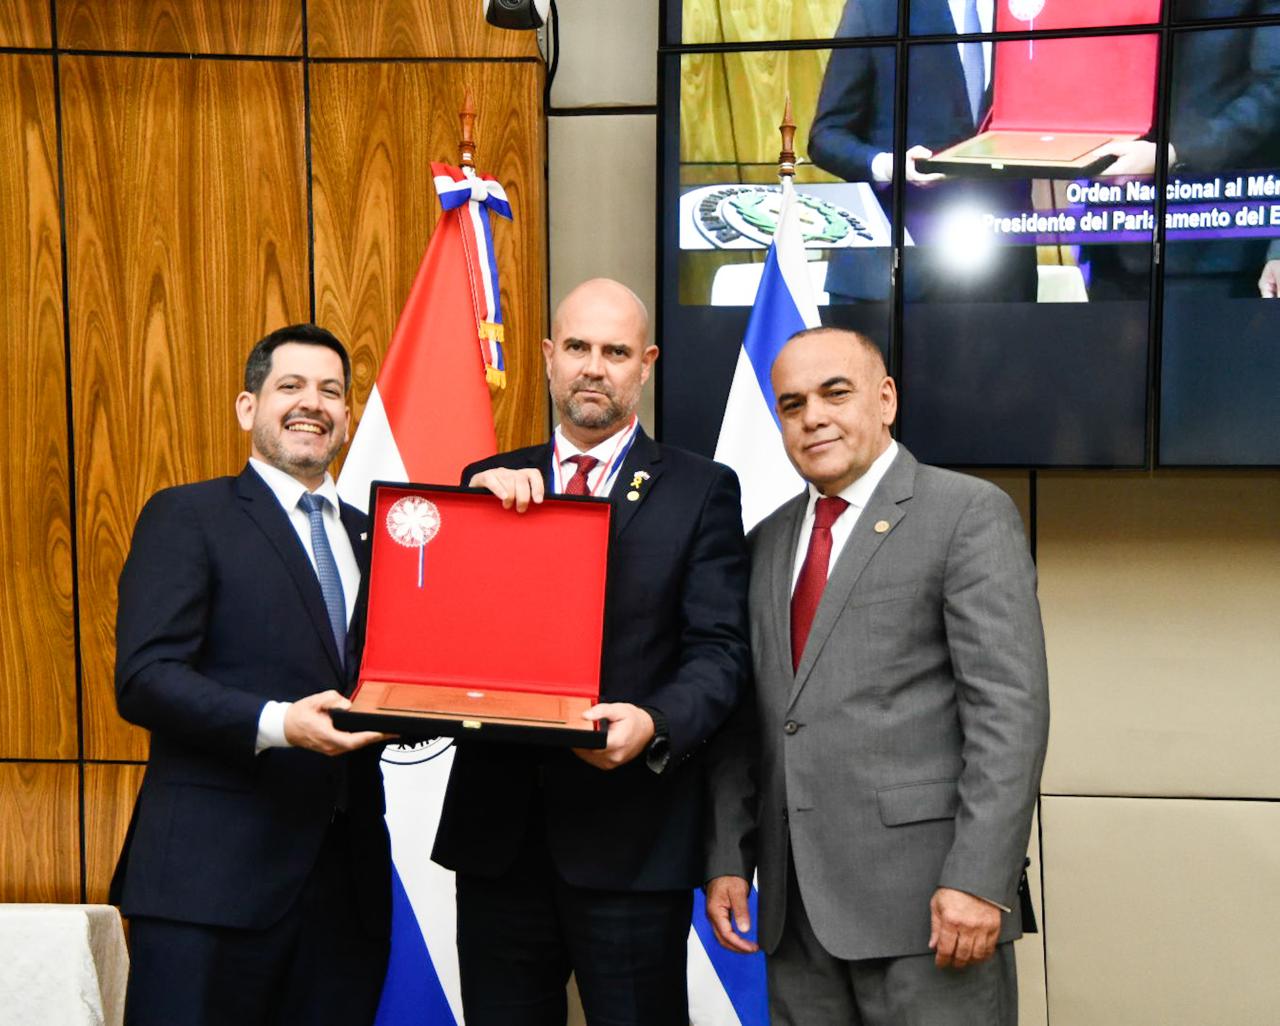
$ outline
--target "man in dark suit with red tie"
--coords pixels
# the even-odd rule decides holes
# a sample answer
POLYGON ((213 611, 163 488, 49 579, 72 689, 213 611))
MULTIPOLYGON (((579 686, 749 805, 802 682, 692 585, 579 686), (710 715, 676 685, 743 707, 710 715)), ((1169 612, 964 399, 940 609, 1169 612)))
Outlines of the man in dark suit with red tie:
MULTIPOLYGON (((458 745, 433 857, 456 872, 462 998, 468 1026, 563 1026, 566 1016, 565 985, 574 972, 588 1023, 688 1026, 685 956, 694 887, 702 883, 701 822, 704 815, 702 745, 736 706, 748 664, 745 599, 747 568, 737 479, 726 467, 652 441, 637 424, 634 411, 658 350, 648 342, 648 316, 638 297, 617 282, 594 279, 574 289, 560 305, 544 348, 551 394, 562 419, 551 443, 499 455, 466 469, 463 482, 491 489, 518 512, 550 492, 607 496, 613 505, 600 703, 585 715, 609 723, 606 749, 550 752, 512 745, 458 745)), ((565 623, 559 644, 575 645, 574 624, 565 623)), ((574 559, 573 537, 564 538, 564 559, 574 559)))
POLYGON ((112 887, 112 899, 130 919, 132 962, 125 1019, 129 1024, 367 1026, 376 1012, 389 944, 390 868, 378 755, 382 734, 337 732, 328 711, 342 707, 359 646, 348 630, 359 594, 362 514, 340 502, 327 468, 348 437, 350 362, 336 337, 312 325, 295 325, 266 335, 249 355, 236 417, 252 439, 251 459, 241 474, 160 491, 142 509, 119 585, 116 682, 119 713, 151 732, 150 758, 112 887))

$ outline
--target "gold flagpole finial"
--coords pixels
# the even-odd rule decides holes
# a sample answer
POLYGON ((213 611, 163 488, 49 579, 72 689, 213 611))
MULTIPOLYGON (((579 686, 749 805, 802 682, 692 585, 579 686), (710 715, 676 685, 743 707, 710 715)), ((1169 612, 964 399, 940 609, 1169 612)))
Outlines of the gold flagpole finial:
POLYGON ((796 128, 793 118, 789 92, 786 97, 782 122, 779 126, 782 142, 782 146, 779 156, 779 168, 778 172, 780 177, 793 177, 795 173, 796 157, 794 150, 794 139, 796 128))
POLYGON ((465 92, 464 102, 459 114, 459 119, 461 132, 460 151, 460 166, 475 168, 474 158, 476 147, 474 139, 474 127, 476 119, 476 113, 472 88, 468 85, 465 92))

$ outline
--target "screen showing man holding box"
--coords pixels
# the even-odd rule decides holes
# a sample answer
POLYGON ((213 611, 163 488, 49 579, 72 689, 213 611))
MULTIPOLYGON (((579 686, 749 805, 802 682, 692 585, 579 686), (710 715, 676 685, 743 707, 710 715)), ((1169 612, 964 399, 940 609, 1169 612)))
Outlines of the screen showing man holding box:
MULTIPOLYGON (((543 347, 553 401, 562 419, 551 443, 499 455, 466 469, 462 483, 490 489, 517 515, 552 493, 608 497, 613 509, 599 704, 583 714, 586 721, 608 721, 606 748, 570 750, 499 744, 459 744, 432 857, 457 873, 459 954, 463 1003, 469 1026, 565 1023, 565 984, 574 972, 588 1019, 651 1026, 688 1023, 684 960, 693 889, 701 883, 702 742, 719 727, 737 703, 748 664, 745 600, 747 567, 737 479, 727 467, 651 441, 634 418, 641 391, 659 351, 648 340, 648 315, 638 297, 617 282, 599 279, 578 286, 562 301, 543 347)), ((563 623, 558 643, 576 645, 575 624, 563 623)), ((561 547, 564 560, 575 559, 575 537, 565 536, 561 547)))

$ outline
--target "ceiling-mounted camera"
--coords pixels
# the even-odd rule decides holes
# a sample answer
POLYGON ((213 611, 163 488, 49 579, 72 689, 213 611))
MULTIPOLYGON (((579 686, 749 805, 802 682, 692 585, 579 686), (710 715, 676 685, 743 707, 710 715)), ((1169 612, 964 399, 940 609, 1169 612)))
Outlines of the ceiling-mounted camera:
POLYGON ((532 30, 540 28, 546 21, 551 0, 483 0, 484 15, 487 22, 499 28, 521 30, 532 30))

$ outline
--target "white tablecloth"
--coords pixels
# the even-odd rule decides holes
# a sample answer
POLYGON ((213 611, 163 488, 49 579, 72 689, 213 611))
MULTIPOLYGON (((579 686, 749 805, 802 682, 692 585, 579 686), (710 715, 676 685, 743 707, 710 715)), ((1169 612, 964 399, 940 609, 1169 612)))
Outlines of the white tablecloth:
POLYGON ((31 904, 0 904, 0 1026, 121 1026, 129 961, 118 909, 107 905, 31 904))

